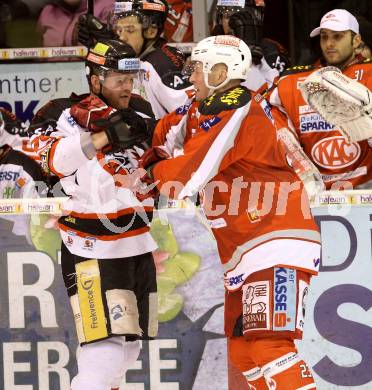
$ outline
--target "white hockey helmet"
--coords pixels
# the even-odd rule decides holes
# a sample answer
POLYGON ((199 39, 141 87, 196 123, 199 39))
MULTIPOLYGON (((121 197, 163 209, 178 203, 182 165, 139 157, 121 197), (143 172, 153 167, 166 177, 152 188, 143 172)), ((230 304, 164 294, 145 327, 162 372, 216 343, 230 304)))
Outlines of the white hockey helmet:
POLYGON ((229 35, 219 35, 206 38, 200 41, 192 51, 191 58, 192 63, 201 63, 205 79, 206 86, 212 91, 225 85, 231 80, 239 79, 242 80, 246 80, 252 63, 252 59, 250 50, 247 44, 239 38, 229 35), (224 82, 217 86, 210 86, 208 82, 208 75, 212 70, 213 66, 220 63, 227 65, 227 78, 224 82))

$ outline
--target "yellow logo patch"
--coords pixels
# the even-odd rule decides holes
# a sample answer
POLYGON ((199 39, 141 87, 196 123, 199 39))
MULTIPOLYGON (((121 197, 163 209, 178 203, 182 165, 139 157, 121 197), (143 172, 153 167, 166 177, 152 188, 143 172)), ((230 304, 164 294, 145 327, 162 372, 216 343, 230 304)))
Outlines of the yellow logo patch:
POLYGON ((223 95, 220 100, 221 100, 221 102, 226 104, 230 106, 233 105, 238 105, 239 103, 239 99, 242 95, 244 93, 244 89, 239 87, 237 88, 236 88, 223 95))
POLYGON ((83 324, 84 335, 87 342, 101 339, 108 336, 104 311, 101 288, 100 274, 97 259, 93 259, 76 264, 77 282, 79 301, 83 324))
POLYGON ((92 50, 93 53, 103 56, 105 56, 109 48, 109 46, 101 43, 97 43, 93 49, 92 50))

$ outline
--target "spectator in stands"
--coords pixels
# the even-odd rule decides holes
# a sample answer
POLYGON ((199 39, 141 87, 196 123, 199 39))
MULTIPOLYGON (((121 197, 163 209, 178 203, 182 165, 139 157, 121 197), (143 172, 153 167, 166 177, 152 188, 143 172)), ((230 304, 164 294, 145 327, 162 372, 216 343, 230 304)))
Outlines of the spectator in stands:
POLYGON ((24 1, 18 0, 2 0, 0 3, 0 47, 4 48, 9 47, 35 47, 40 46, 41 40, 36 28, 36 19, 33 18, 29 6, 24 1))
POLYGON ((235 36, 243 40, 249 47, 252 54, 252 60, 253 64, 248 78, 245 82, 245 86, 250 90, 256 92, 264 90, 267 86, 271 86, 273 82, 290 64, 289 56, 284 47, 277 42, 267 38, 263 37, 263 25, 265 5, 263 0, 248 0, 239 5, 232 5, 222 0, 217 0, 216 7, 215 20, 212 35, 226 34, 235 36))
MULTIPOLYGON (((77 36, 77 22, 80 16, 87 12, 87 0, 57 0, 47 5, 43 9, 39 17, 38 26, 43 38, 43 46, 71 46, 78 45, 77 36)), ((96 17, 105 22, 114 4, 114 0, 95 0, 94 5, 94 13, 96 17)))
POLYGON ((362 16, 358 16, 357 18, 359 25, 360 32, 362 40, 362 42, 358 49, 358 50, 363 57, 367 59, 368 58, 372 58, 372 23, 362 16))

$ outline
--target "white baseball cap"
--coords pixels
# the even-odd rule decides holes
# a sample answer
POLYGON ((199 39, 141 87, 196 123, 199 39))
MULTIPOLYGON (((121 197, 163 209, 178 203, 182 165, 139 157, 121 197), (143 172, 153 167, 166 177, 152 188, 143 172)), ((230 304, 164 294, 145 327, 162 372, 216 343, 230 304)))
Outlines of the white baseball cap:
POLYGON ((310 33, 310 37, 314 37, 320 34, 320 29, 328 29, 334 31, 345 31, 350 30, 359 35, 359 25, 357 20, 351 13, 344 9, 336 9, 331 11, 330 11, 323 16, 320 23, 320 26, 316 28, 310 33))

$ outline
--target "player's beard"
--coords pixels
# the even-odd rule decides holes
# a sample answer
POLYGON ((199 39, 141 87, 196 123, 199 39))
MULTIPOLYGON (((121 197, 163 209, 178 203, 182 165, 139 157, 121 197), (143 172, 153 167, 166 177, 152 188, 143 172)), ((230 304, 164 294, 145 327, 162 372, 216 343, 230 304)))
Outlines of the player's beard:
POLYGON ((332 66, 334 66, 342 70, 344 68, 355 58, 353 51, 350 55, 345 58, 345 57, 340 60, 336 61, 330 61, 326 59, 327 61, 327 65, 332 66))

